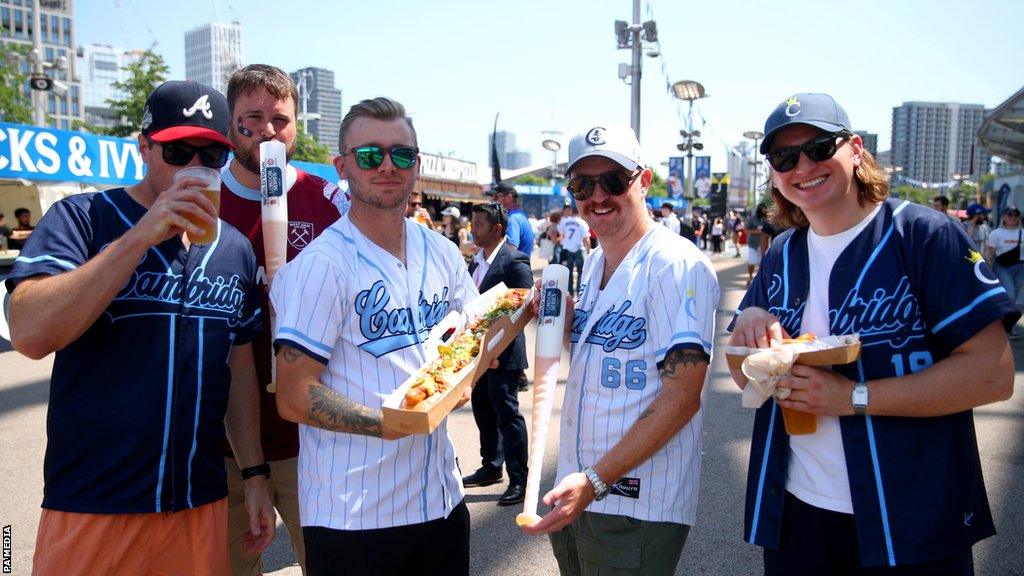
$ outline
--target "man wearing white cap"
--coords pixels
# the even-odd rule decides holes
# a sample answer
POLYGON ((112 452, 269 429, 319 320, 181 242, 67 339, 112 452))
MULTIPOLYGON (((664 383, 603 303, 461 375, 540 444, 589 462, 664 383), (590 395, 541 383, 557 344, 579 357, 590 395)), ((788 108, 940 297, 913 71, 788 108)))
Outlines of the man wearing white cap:
POLYGON ((572 139, 569 147, 568 186, 586 223, 596 232, 602 243, 586 259, 570 326, 571 361, 562 412, 557 484, 543 499, 554 509, 526 533, 549 533, 561 574, 673 574, 694 519, 700 468, 702 391, 711 357, 719 286, 709 259, 690 242, 652 221, 643 200, 653 175, 643 164, 635 133, 626 126, 604 124, 592 126, 572 139))

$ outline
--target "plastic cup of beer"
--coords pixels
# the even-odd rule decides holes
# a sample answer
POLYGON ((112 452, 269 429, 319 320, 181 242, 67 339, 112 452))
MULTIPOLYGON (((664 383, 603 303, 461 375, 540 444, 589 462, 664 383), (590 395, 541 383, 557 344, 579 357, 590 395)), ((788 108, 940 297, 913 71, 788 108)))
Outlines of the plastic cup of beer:
MULTIPOLYGON (((175 182, 183 178, 201 179, 204 183, 200 191, 214 206, 216 213, 219 214, 220 205, 221 183, 219 170, 198 166, 193 166, 182 169, 175 173, 174 178, 175 182)), ((189 214, 184 214, 185 218, 194 225, 204 230, 203 234, 194 234, 187 232, 189 242, 198 245, 212 244, 217 238, 218 227, 216 218, 212 228, 207 228, 207 225, 189 214)))
POLYGON ((786 432, 790 435, 801 435, 812 434, 816 432, 817 422, 817 414, 781 407, 786 432))

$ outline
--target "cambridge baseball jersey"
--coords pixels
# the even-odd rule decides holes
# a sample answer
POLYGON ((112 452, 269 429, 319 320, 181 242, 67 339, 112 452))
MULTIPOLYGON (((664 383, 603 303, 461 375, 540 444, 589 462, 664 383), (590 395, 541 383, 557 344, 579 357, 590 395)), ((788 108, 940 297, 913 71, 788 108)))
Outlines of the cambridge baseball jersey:
MULTIPOLYGON (((1012 324, 1020 315, 960 225, 935 210, 890 198, 844 251, 833 266, 829 280, 828 311, 831 335, 859 334, 863 346, 858 362, 833 368, 853 381, 869 381, 918 372, 941 360, 988 325, 1000 319, 1012 324)), ((860 562, 867 567, 921 563, 945 558, 994 533, 977 450, 972 411, 930 418, 847 416, 839 418, 857 530, 860 562)), ((745 538, 753 544, 778 549, 785 491, 789 445, 776 403, 771 399, 756 411, 746 493, 745 538)), ((753 305, 774 313, 789 334, 798 336, 809 289, 807 227, 786 232, 775 239, 737 313, 753 305)))
MULTIPOLYGON (((604 262, 603 250, 599 247, 586 259, 571 331, 571 358, 561 420, 558 479, 594 464, 618 442, 663 388, 657 369, 671 349, 690 348, 711 356, 719 289, 716 276, 708 258, 686 239, 653 222, 650 229, 621 262, 604 290, 599 289, 604 262)), ((619 480, 605 499, 591 503, 588 511, 627 516, 642 520, 694 524, 700 469, 702 409, 693 418, 655 454, 619 480)))
MULTIPOLYGON (((55 353, 47 416, 47 446, 44 465, 44 508, 72 512, 99 513, 135 513, 176 511, 200 506, 227 496, 226 476, 221 448, 230 380, 228 363, 231 345, 249 342, 255 336, 259 315, 255 283, 255 261, 247 240, 229 224, 221 222, 217 241, 207 246, 192 245, 187 251, 177 236, 149 249, 107 309, 78 339, 55 353)), ((122 189, 72 195, 54 204, 46 213, 18 258, 8 280, 8 288, 31 276, 60 274, 80 267, 129 230, 147 211, 122 189)), ((89 286, 79 286, 80 293, 67 297, 88 298, 89 286)))
POLYGON ((561 234, 561 245, 564 250, 571 252, 577 252, 583 249, 584 240, 589 236, 590 232, 589 227, 583 219, 577 216, 567 216, 562 218, 557 227, 559 234, 561 234))
MULTIPOLYGON (((336 185, 289 165, 287 172, 288 227, 287 232, 287 261, 291 261, 316 237, 338 219, 340 210, 347 213, 349 198, 336 185)), ((281 418, 277 411, 275 396, 265 388, 271 379, 271 345, 270 322, 263 322, 260 333, 254 342, 253 351, 257 375, 260 385, 260 434, 264 457, 271 462, 294 457, 298 455, 298 438, 297 425, 281 418)), ((262 199, 260 190, 244 187, 230 172, 230 162, 222 171, 222 191, 220 217, 237 228, 249 239, 256 257, 258 283, 263 288, 259 291, 262 314, 267 318, 269 301, 265 288, 267 283, 262 220, 262 199)), ((231 455, 229 446, 225 446, 225 455, 231 455)))
MULTIPOLYGON (((426 359, 423 343, 429 330, 453 310, 459 310, 478 293, 458 249, 441 235, 405 219, 406 265, 365 237, 345 215, 280 270, 270 293, 277 315, 275 346, 283 344, 300 350, 326 366, 319 383, 361 404, 380 410, 385 398, 416 372, 426 359)), ((412 435, 393 441, 300 425, 299 488, 301 525, 347 530, 366 530, 422 523, 447 516, 463 498, 463 488, 445 421, 431 435, 412 435)))

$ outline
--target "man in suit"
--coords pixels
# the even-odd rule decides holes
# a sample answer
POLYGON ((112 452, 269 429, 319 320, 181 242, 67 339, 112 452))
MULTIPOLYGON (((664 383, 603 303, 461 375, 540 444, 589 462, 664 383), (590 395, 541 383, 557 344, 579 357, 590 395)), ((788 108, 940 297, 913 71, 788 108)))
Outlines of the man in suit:
MULTIPOLYGON (((488 486, 502 481, 502 463, 506 467, 509 477, 509 486, 497 502, 500 507, 523 502, 527 472, 527 434, 525 421, 519 410, 517 394, 518 384, 527 366, 524 336, 522 332, 499 357, 498 368, 488 370, 475 386, 472 395, 472 409, 480 434, 482 465, 476 472, 463 478, 464 487, 488 486)), ((529 257, 505 241, 509 215, 500 203, 474 206, 472 214, 473 242, 482 249, 474 257, 468 269, 481 294, 503 281, 508 288, 529 288, 534 284, 529 257)))

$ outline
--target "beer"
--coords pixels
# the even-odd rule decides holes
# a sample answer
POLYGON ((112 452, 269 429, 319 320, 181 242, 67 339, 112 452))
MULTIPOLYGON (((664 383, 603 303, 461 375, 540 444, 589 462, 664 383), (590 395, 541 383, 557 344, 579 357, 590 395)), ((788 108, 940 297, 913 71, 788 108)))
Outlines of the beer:
MULTIPOLYGON (((215 213, 219 215, 221 186, 220 174, 217 170, 205 167, 192 166, 180 170, 174 174, 174 182, 186 178, 203 180, 204 184, 199 191, 214 205, 215 213)), ((186 231, 190 244, 204 245, 213 243, 217 238, 219 221, 215 217, 213 226, 208 229, 206 224, 191 214, 186 213, 182 215, 192 224, 204 230, 202 234, 195 234, 186 231)))
MULTIPOLYGON (((190 214, 185 214, 186 219, 191 223, 196 226, 205 230, 201 235, 195 235, 187 231, 188 238, 190 243, 200 245, 205 245, 213 243, 217 239, 218 223, 219 219, 215 219, 214 224, 207 230, 206 225, 190 214)), ((220 201, 220 190, 218 186, 217 190, 212 190, 205 188, 201 190, 202 194, 214 205, 215 210, 219 215, 220 201)))
POLYGON ((817 422, 817 414, 781 407, 786 432, 790 435, 801 435, 812 434, 816 432, 817 422))

